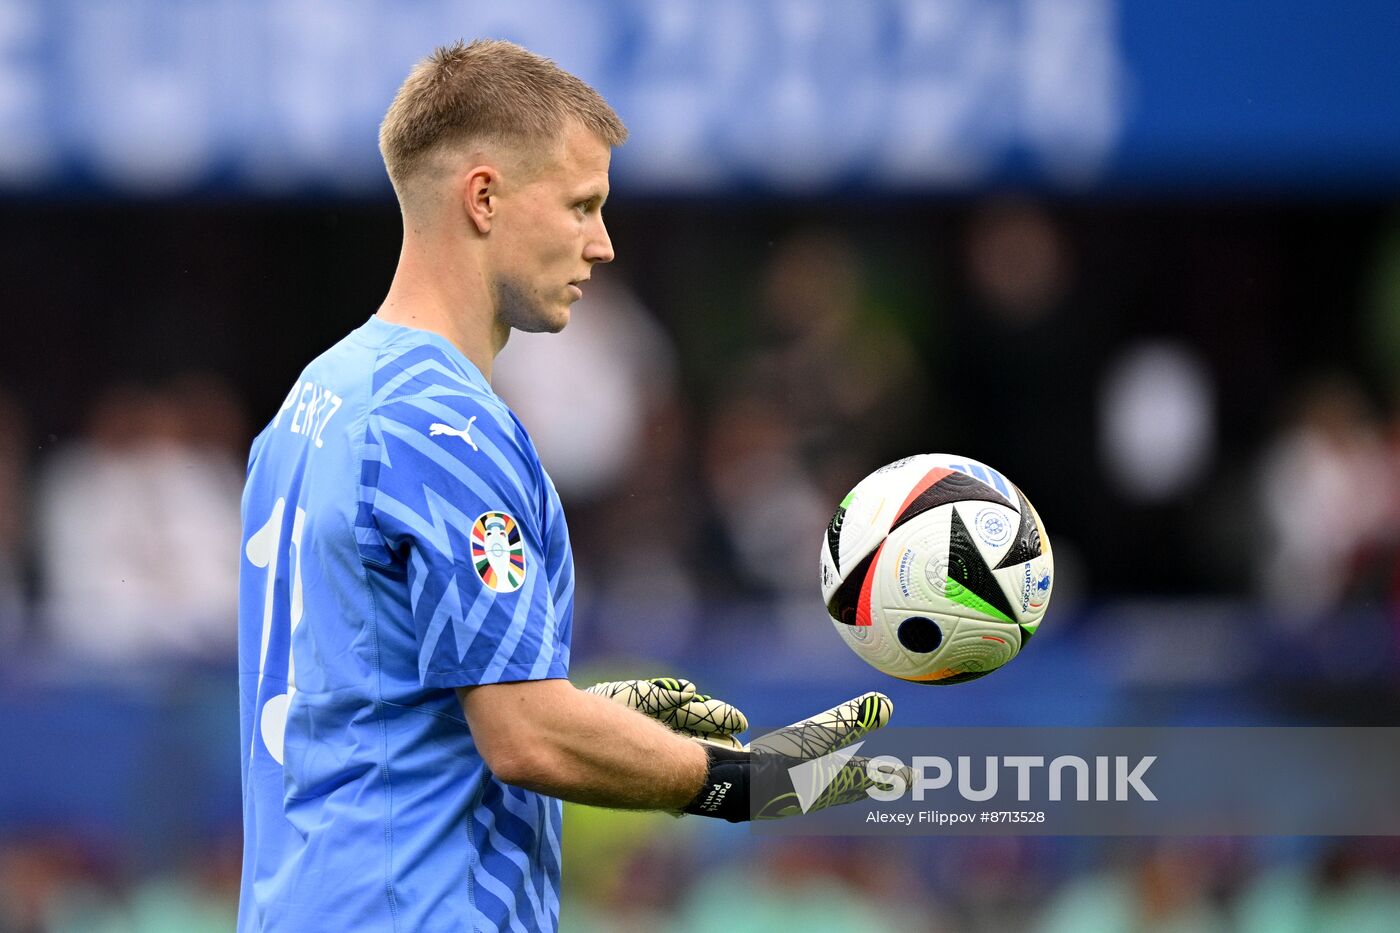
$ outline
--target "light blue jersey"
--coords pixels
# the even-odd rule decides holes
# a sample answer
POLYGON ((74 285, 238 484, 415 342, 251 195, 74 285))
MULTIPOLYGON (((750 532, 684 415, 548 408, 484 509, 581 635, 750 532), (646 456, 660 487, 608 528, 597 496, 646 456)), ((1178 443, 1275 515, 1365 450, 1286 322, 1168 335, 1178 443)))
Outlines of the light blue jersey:
POLYGON ((573 568, 562 507, 525 431, 472 364, 443 337, 372 318, 305 368, 272 422, 253 443, 242 507, 244 533, 240 588, 240 671, 245 848, 239 931, 387 931, 554 930, 558 924, 561 802, 500 782, 485 768, 452 687, 567 676, 571 636, 573 568))

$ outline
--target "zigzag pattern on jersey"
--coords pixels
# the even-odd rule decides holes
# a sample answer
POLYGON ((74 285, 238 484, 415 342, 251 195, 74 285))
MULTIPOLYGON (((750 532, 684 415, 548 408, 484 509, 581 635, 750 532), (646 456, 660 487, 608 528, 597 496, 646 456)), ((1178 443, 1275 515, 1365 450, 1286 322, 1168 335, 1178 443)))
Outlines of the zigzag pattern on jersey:
MULTIPOLYGON (((362 474, 359 534, 370 539, 362 544, 366 556, 384 550, 374 526, 376 514, 419 542, 407 569, 410 609, 420 637, 419 677, 436 668, 470 670, 484 683, 497 679, 508 666, 534 679, 567 662, 567 629, 561 644, 558 628, 566 625, 573 592, 567 552, 555 568, 545 566, 545 545, 534 537, 547 534, 544 496, 526 493, 524 485, 541 477, 525 456, 517 422, 474 374, 439 346, 421 344, 383 361, 375 371, 362 474), (479 513, 503 509, 533 530, 525 535, 530 558, 536 558, 519 590, 500 594, 483 584, 468 560, 470 531, 479 513), (433 421, 464 429, 472 415, 479 416, 471 434, 478 449, 428 436, 433 421), (504 501, 502 490, 513 490, 516 501, 504 501)), ((479 855, 469 870, 474 902, 482 929, 554 929, 559 919, 561 805, 556 801, 486 780, 480 801, 468 817, 479 855)))
POLYGON ((437 346, 430 344, 420 344, 407 349, 402 354, 381 356, 374 371, 372 383, 372 396, 376 404, 391 397, 404 385, 428 373, 437 372, 459 387, 474 387, 474 379, 458 360, 454 359, 437 346))
MULTIPOLYGON (((474 386, 468 373, 458 362, 434 345, 420 345, 409 348, 401 354, 381 356, 373 374, 371 412, 387 403, 437 389, 438 393, 469 397, 481 397, 480 390, 474 386)), ((383 469, 392 465, 380 425, 375 417, 369 417, 366 424, 361 465, 360 490, 355 526, 356 540, 365 559, 386 566, 393 562, 393 554, 385 545, 376 528, 374 511, 383 469)), ((444 543, 445 537, 438 528, 425 489, 421 508, 413 509, 439 532, 433 539, 444 543)))
POLYGON ((509 666, 528 668, 528 677, 543 677, 555 660, 556 622, 552 601, 537 591, 550 583, 536 567, 518 590, 502 594, 483 584, 469 563, 471 527, 482 510, 505 510, 527 524, 537 518, 538 500, 524 489, 520 477, 534 477, 534 469, 511 439, 518 425, 499 401, 474 383, 467 371, 435 346, 417 346, 381 364, 375 372, 375 400, 367 424, 356 533, 364 558, 390 564, 394 551, 381 537, 383 522, 402 527, 425 549, 435 571, 417 553, 407 567, 412 609, 420 633, 420 677, 435 669, 455 670, 464 667, 481 671, 484 682, 496 679, 509 666), (445 444, 429 435, 428 423, 466 424, 472 414, 478 417, 473 435, 477 450, 462 444, 445 444), (542 616, 543 626, 529 624, 532 609, 542 616))
POLYGON ((556 828, 562 822, 561 803, 496 781, 485 781, 482 786, 481 802, 471 812, 472 836, 478 846, 478 857, 470 869, 476 909, 498 930, 541 930, 557 928, 559 910, 560 854, 556 828), (543 833, 550 846, 536 849, 533 843, 543 833), (539 851, 540 865, 531 865, 530 850, 539 851))
MULTIPOLYGON (((357 833, 336 835, 303 865, 346 883, 302 886, 295 898, 324 912, 351 911, 367 926, 387 928, 395 915, 404 929, 436 924, 486 930, 552 930, 558 926, 562 819, 560 802, 502 784, 492 775, 461 725, 452 686, 483 680, 511 665, 502 679, 567 675, 573 578, 562 514, 529 445, 478 373, 444 343, 373 321, 318 361, 303 379, 345 387, 340 425, 354 424, 354 445, 336 445, 306 459, 300 437, 260 458, 259 500, 271 479, 290 504, 314 481, 321 505, 311 544, 297 558, 307 573, 302 633, 315 646, 302 657, 326 663, 328 689, 301 695, 312 715, 288 717, 285 749, 306 749, 305 762, 274 774, 270 758, 245 772, 245 823, 259 866, 275 870, 306 853, 303 837, 279 816, 287 780, 306 779, 318 787, 344 788, 346 779, 370 776, 353 794, 308 795, 294 803, 308 821, 337 807, 357 833), (467 559, 470 527, 481 513, 465 477, 508 491, 518 483, 528 490, 530 509, 509 510, 529 525, 530 580, 509 596, 489 592, 467 559), (485 435, 488 449, 478 454, 456 437, 427 437, 434 420, 462 428, 474 414, 473 440, 485 435), (353 869, 382 864, 376 884, 356 885, 353 869), (426 921, 434 891, 456 908, 426 921), (358 908, 410 891, 375 916, 358 908), (493 453, 523 468, 503 476, 493 453), (353 522, 355 544, 345 539, 346 522, 353 522)), ((260 711, 251 704, 262 620, 245 608, 240 624, 244 648, 243 736, 258 734, 260 711)), ((290 602, 278 595, 278 613, 290 602)))

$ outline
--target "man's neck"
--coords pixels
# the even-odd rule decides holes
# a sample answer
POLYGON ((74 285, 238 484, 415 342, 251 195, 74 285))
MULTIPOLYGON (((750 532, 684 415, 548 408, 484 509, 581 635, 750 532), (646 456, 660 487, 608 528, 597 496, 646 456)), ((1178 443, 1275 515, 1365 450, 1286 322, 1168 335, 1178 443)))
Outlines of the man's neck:
POLYGON ((495 356, 504 345, 508 330, 498 328, 488 285, 480 269, 449 250, 432 250, 423 240, 406 238, 394 277, 387 295, 377 313, 383 321, 439 334, 451 342, 490 380, 495 356))

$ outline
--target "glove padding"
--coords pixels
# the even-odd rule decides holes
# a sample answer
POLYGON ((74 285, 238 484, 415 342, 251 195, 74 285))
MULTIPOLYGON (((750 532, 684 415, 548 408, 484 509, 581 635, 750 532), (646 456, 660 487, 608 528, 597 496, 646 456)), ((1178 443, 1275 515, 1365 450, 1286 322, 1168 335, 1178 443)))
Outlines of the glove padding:
POLYGON ((715 745, 738 749, 744 746, 734 735, 748 729, 748 721, 742 711, 727 702, 697 693, 695 685, 685 679, 661 677, 599 683, 587 688, 587 692, 610 699, 655 719, 674 731, 715 745))
MULTIPOLYGON (((889 723, 893 709, 892 701, 884 694, 872 691, 754 740, 747 748, 760 760, 769 754, 785 765, 786 777, 794 784, 790 793, 784 786, 770 799, 754 802, 753 819, 775 819, 868 799, 867 788, 885 783, 871 779, 868 769, 868 758, 853 755, 841 763, 825 762, 816 767, 791 770, 791 764, 813 761, 854 743, 889 723), (804 809, 803 800, 810 801, 804 809)), ((770 781, 760 781, 759 793, 769 789, 770 781)), ((912 784, 912 774, 905 770, 906 785, 912 784)), ((876 770, 895 772, 882 767, 876 770)))
MULTIPOLYGON (((867 799, 867 788, 888 783, 871 778, 867 758, 852 756, 843 760, 818 761, 889 723, 893 704, 884 694, 870 692, 759 738, 741 750, 710 750, 706 783, 684 812, 721 818, 734 822, 750 819, 776 819, 867 799)), ((907 782, 913 779, 907 768, 888 767, 876 771, 903 772, 907 782)))

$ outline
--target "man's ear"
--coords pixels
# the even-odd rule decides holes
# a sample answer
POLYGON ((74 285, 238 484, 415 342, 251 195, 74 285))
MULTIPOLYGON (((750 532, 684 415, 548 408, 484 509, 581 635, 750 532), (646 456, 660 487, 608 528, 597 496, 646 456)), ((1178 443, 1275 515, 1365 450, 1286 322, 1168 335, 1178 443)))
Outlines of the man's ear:
POLYGON ((496 211, 500 185, 500 176, 496 169, 488 165, 479 165, 469 170, 466 175, 465 184, 462 190, 463 206, 468 220, 480 234, 484 235, 490 232, 496 211))

